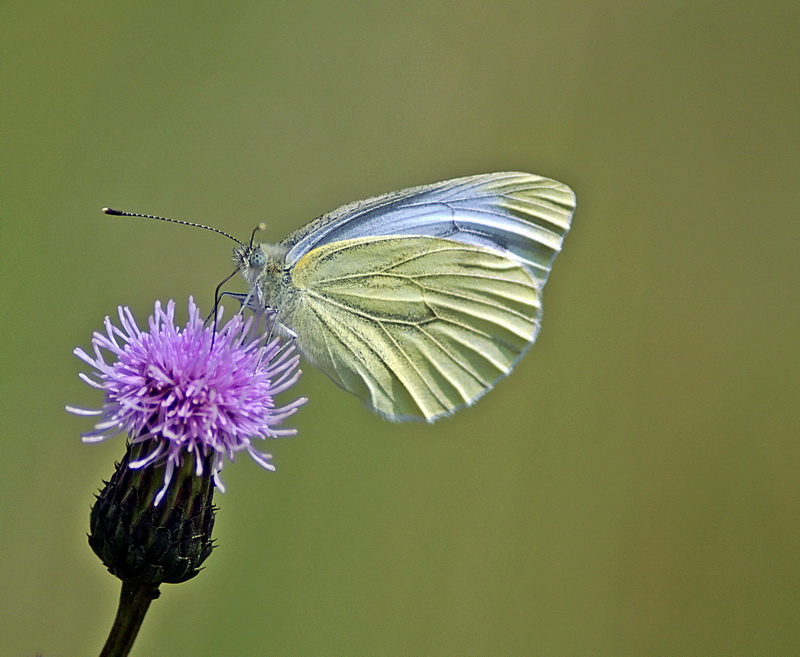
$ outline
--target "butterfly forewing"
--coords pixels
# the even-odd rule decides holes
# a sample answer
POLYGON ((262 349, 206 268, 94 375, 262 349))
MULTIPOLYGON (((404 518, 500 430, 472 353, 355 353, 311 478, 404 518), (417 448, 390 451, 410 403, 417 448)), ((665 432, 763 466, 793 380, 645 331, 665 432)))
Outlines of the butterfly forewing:
POLYGON ((289 236, 283 243, 288 248, 287 263, 291 265, 314 248, 339 241, 369 236, 420 235, 445 238, 498 251, 524 264, 543 285, 570 225, 575 205, 574 193, 567 186, 550 179, 526 173, 507 172, 473 176, 407 189, 347 205, 323 216, 289 236))

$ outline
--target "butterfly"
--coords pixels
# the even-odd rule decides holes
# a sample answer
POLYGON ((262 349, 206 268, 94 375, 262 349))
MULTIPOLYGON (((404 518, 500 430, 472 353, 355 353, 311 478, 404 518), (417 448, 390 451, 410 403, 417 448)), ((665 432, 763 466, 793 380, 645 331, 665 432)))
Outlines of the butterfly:
MULTIPOLYGON (((306 359, 384 418, 393 421, 421 419, 431 422, 476 402, 515 366, 537 338, 542 314, 541 295, 555 257, 560 251, 575 208, 575 195, 567 185, 529 173, 506 172, 464 177, 398 191, 346 205, 317 218, 276 244, 240 242, 223 231, 209 228, 240 243, 233 253, 236 269, 249 284, 249 294, 236 296, 244 306, 267 318, 293 341, 306 359)), ((162 218, 105 209, 108 214, 162 218)))
POLYGON ((314 220, 276 244, 251 244, 234 250, 235 265, 250 287, 247 304, 257 310, 273 312, 276 323, 290 332, 303 356, 341 387, 357 396, 381 416, 394 421, 421 419, 431 422, 474 403, 510 371, 535 341, 540 328, 542 290, 568 230, 575 205, 575 193, 561 183, 531 174, 510 172, 465 177, 399 191, 346 205, 314 220))

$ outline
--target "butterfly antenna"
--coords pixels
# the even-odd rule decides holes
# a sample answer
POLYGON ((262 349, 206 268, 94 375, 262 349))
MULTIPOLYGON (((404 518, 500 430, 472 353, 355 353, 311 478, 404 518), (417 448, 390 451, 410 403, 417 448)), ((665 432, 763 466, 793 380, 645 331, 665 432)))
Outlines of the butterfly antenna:
MULTIPOLYGON (((245 248, 246 245, 229 234, 221 230, 201 224, 179 220, 158 216, 139 213, 134 213, 122 211, 106 207, 101 210, 107 215, 133 217, 147 218, 170 222, 192 227, 196 227, 208 230, 222 235, 230 239, 245 248)), ((259 230, 263 224, 259 224, 256 230, 259 230)), ((251 246, 253 239, 251 236, 251 246)))
POLYGON ((252 248, 254 243, 255 235, 258 232, 266 230, 266 224, 262 222, 257 225, 254 229, 251 235, 250 244, 249 242, 249 247, 252 248))

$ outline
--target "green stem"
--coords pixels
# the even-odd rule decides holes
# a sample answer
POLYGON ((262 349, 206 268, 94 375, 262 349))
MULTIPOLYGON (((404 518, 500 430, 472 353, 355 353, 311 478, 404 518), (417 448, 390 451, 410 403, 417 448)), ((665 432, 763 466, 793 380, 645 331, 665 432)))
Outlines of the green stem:
POLYGON ((117 614, 107 640, 99 657, 127 657, 138 633, 151 602, 159 596, 159 583, 145 583, 123 582, 117 614))

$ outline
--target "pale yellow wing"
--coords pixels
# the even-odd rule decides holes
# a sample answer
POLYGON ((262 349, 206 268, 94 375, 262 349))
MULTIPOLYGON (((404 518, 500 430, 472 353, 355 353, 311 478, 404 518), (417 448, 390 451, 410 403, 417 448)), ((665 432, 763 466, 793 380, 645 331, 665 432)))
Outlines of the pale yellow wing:
POLYGON ((536 337, 541 313, 538 281, 524 265, 491 249, 446 239, 421 236, 372 236, 329 243, 308 252, 293 266, 279 320, 296 333, 298 345, 308 359, 342 387, 360 397, 379 414, 394 421, 419 418, 431 421, 473 403, 509 372, 536 337))

